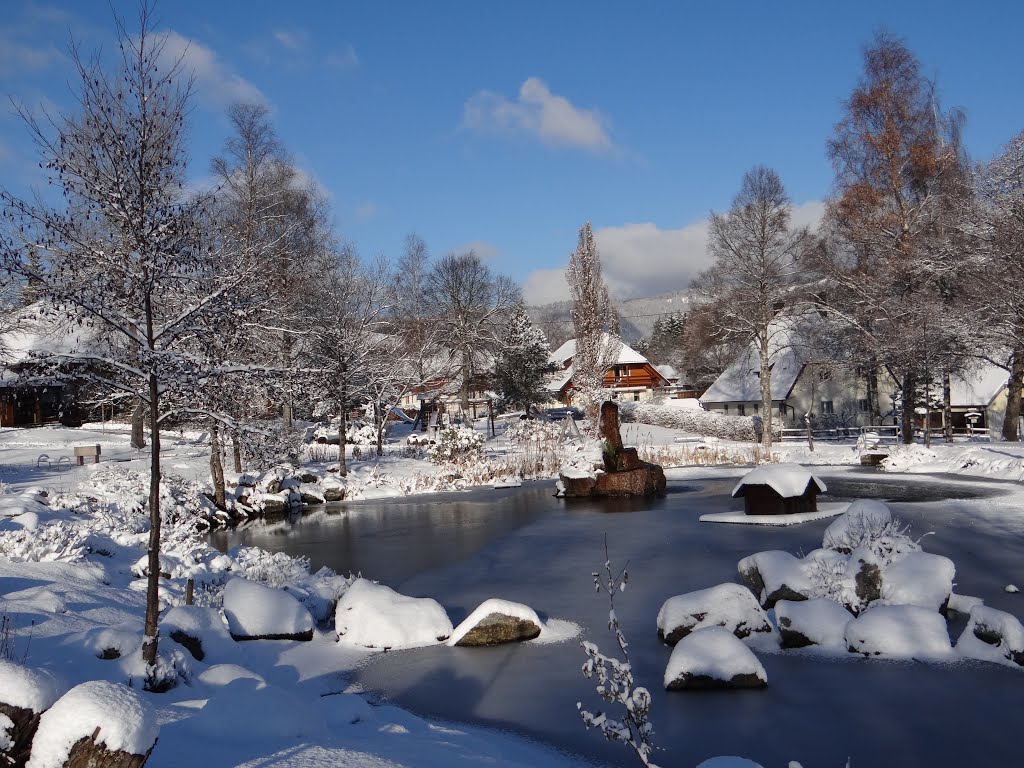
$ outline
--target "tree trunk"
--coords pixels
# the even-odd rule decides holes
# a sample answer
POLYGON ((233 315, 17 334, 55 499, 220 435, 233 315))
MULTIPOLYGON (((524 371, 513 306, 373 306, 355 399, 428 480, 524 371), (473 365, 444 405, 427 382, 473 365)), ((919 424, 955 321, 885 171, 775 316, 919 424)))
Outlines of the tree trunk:
POLYGON ((1007 441, 1018 441, 1020 437, 1019 432, 1019 421, 1021 413, 1021 395, 1024 390, 1024 348, 1014 351, 1011 361, 1011 373, 1007 383, 1008 393, 1008 398, 1002 430, 1002 438, 1007 441))
POLYGON ((151 472, 149 494, 150 532, 148 544, 148 566, 146 608, 144 631, 145 636, 142 647, 142 657, 148 671, 155 668, 158 656, 158 630, 161 530, 160 499, 160 441, 158 415, 159 405, 159 389, 156 373, 149 373, 149 418, 151 449, 151 472))
POLYGON ((902 383, 902 411, 901 418, 902 440, 903 444, 912 444, 914 440, 914 392, 916 383, 913 374, 908 372, 904 375, 902 383))
POLYGON ((239 431, 232 432, 232 449, 234 469, 235 473, 241 474, 243 470, 242 468, 241 449, 239 437, 239 431))
POLYGON ((878 385, 877 369, 871 367, 866 376, 866 385, 868 404, 868 408, 870 415, 870 425, 874 425, 881 424, 882 419, 880 407, 878 385))
POLYGON ((376 455, 382 458, 383 452, 384 411, 380 406, 379 402, 375 400, 373 403, 374 421, 376 440, 376 455))
POLYGON ((952 409, 951 398, 951 384, 949 372, 943 372, 942 376, 943 398, 943 429, 945 442, 953 443, 952 409))
POLYGON ((347 436, 347 427, 348 423, 347 419, 346 400, 347 400, 346 393, 343 389, 341 401, 339 421, 339 474, 342 478, 347 476, 347 462, 346 458, 347 436))
POLYGON ((142 399, 137 397, 132 414, 131 447, 137 449, 141 449, 146 446, 145 437, 145 411, 142 399))
POLYGON ((762 431, 762 445, 767 456, 771 449, 772 443, 772 409, 771 386, 771 374, 770 370, 768 340, 764 338, 759 345, 760 359, 760 376, 762 431))
POLYGON ((215 420, 210 427, 210 467, 214 493, 214 502, 218 509, 226 510, 225 485, 224 472, 221 453, 221 445, 219 435, 219 426, 215 420))

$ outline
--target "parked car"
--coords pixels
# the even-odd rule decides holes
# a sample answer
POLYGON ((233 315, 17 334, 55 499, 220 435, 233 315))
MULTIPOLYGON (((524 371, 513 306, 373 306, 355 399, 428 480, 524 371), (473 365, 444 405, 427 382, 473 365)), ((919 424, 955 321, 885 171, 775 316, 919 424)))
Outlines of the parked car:
POLYGON ((547 409, 546 414, 549 419, 560 421, 568 417, 578 421, 584 418, 583 412, 579 408, 571 407, 563 407, 547 409))

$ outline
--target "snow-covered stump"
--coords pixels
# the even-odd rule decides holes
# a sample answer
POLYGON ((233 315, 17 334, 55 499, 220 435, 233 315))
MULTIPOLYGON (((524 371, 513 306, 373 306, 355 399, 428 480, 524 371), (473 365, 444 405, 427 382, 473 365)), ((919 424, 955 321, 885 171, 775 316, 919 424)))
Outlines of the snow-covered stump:
POLYGON ((89 681, 71 689, 42 715, 33 743, 29 768, 141 768, 146 762, 157 740, 159 728, 155 712, 138 693, 124 685, 105 681, 89 681))
POLYGON ((287 592, 262 585, 245 579, 235 578, 228 582, 224 591, 224 611, 231 637, 236 641, 255 640, 289 640, 308 641, 313 639, 313 618, 307 609, 287 592))
POLYGON ((399 594, 387 586, 360 578, 355 581, 338 601, 335 617, 335 627, 340 642, 370 648, 393 649, 435 644, 446 640, 454 633, 451 622, 441 605, 431 598, 415 598, 399 594))
POLYGON ((24 766, 29 759, 33 738, 39 725, 42 714, 58 699, 58 686, 54 678, 43 672, 35 670, 0 659, 0 765, 24 766))
POLYGON ((978 605, 971 609, 969 623, 957 642, 956 649, 962 655, 969 658, 1015 665, 1024 668, 1024 627, 1018 619, 1010 614, 996 609, 978 605))
POLYGON ((666 600, 659 611, 657 619, 658 637, 667 644, 674 645, 691 633, 706 627, 723 627, 738 638, 745 638, 754 633, 772 633, 772 627, 765 612, 751 592, 742 585, 726 583, 717 586, 676 596, 666 600))
POLYGON ((498 599, 489 599, 484 602, 465 619, 454 631, 448 641, 449 645, 461 647, 487 646, 515 642, 527 641, 538 637, 541 631, 541 621, 534 610, 525 605, 498 599))
POLYGON ((780 636, 780 643, 782 648, 797 648, 814 645, 832 649, 846 650, 846 627, 853 617, 841 604, 825 597, 797 602, 780 599, 775 605, 775 614, 780 636))
POLYGON ((666 690, 694 690, 756 688, 767 687, 767 675, 761 663, 745 644, 726 629, 715 626, 700 629, 684 637, 674 648, 666 668, 663 681, 666 690))

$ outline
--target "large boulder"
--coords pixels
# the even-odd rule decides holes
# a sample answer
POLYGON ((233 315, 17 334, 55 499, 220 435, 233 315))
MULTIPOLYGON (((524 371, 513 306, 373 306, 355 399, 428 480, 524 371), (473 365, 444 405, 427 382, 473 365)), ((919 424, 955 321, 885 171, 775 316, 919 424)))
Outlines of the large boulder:
POLYGON ((59 698, 59 684, 48 672, 32 669, 0 658, 0 765, 24 766, 30 755, 33 739, 42 715, 59 698))
POLYGON ((335 616, 335 626, 340 642, 371 648, 390 649, 434 644, 446 640, 452 635, 453 627, 445 611, 435 600, 428 598, 415 598, 399 594, 387 586, 360 578, 355 581, 338 601, 335 616))
POLYGON ((642 466, 632 469, 598 474, 592 495, 603 496, 645 496, 664 495, 667 483, 663 469, 658 465, 640 462, 642 466))
POLYGON ((733 689, 738 688, 762 688, 767 686, 767 674, 759 661, 746 645, 726 629, 719 627, 706 627, 684 637, 674 648, 666 668, 663 681, 667 690, 733 689))
POLYGON ((142 768, 158 738, 159 728, 156 713, 140 694, 125 685, 106 681, 90 681, 81 684, 67 692, 42 716, 33 742, 31 764, 35 766, 63 766, 67 768, 142 768))
POLYGON ((749 590, 742 585, 726 583, 717 586, 672 597, 665 601, 657 616, 658 636, 667 644, 674 645, 691 633, 706 627, 718 626, 723 627, 738 638, 745 638, 754 633, 772 633, 772 627, 765 612, 749 590))
POLYGON ((775 614, 780 636, 780 643, 783 648, 797 648, 812 645, 817 645, 827 648, 846 649, 846 626, 853 618, 851 614, 845 607, 833 600, 825 598, 816 598, 811 600, 797 601, 780 600, 775 605, 775 614))
POLYGON ((935 611, 913 605, 879 605, 869 609, 846 625, 846 642, 848 651, 866 656, 886 656, 900 658, 944 659, 950 656, 952 651, 945 619, 935 611))
POLYGON ((991 661, 1024 667, 1024 627, 1019 619, 1008 613, 982 605, 978 605, 971 609, 969 622, 957 642, 956 648, 959 653, 969 658, 991 661))
POLYGON ((314 622, 310 613, 302 604, 287 592, 269 587, 241 578, 229 580, 225 588, 223 609, 231 637, 236 640, 294 640, 307 641, 312 639, 314 622))
POLYGON ((772 608, 778 600, 805 600, 812 593, 812 584, 807 572, 806 562, 785 551, 772 550, 754 554, 740 560, 737 567, 741 579, 758 598, 761 605, 766 609, 772 608))
POLYGON ((559 478, 557 495, 569 498, 583 498, 595 495, 595 490, 597 482, 597 477, 595 473, 580 471, 566 471, 560 473, 559 478))
POLYGON ((344 479, 333 475, 328 475, 322 480, 320 484, 325 502, 335 502, 344 500, 346 489, 346 483, 344 479))
POLYGON ((498 599, 489 599, 483 603, 455 628, 448 642, 454 646, 484 646, 531 640, 540 635, 542 623, 534 610, 525 605, 498 599))

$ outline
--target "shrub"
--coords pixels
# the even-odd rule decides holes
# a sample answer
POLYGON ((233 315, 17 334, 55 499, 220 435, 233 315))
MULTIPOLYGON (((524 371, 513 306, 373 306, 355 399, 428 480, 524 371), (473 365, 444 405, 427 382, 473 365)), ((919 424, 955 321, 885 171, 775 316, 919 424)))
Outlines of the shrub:
POLYGON ((470 458, 479 455, 484 442, 484 437, 472 428, 457 425, 453 425, 440 430, 435 437, 435 443, 428 451, 431 460, 437 464, 470 458))

